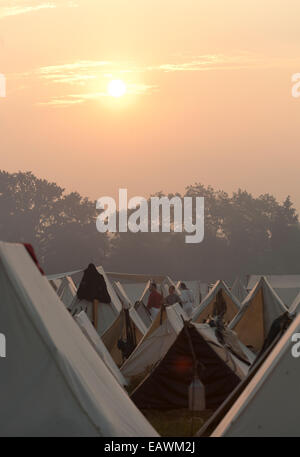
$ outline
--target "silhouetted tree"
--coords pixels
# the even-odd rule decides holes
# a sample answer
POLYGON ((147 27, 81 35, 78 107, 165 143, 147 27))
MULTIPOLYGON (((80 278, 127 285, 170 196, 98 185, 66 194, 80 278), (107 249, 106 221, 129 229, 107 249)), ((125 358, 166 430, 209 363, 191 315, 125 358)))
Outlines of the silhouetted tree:
MULTIPOLYGON (((96 231, 96 219, 98 215, 95 202, 81 196, 75 192, 66 194, 63 188, 47 181, 36 178, 31 172, 11 174, 3 171, 0 174, 0 239, 8 241, 29 242, 33 244, 47 273, 61 272, 84 267, 91 262, 101 264, 108 270, 115 271, 167 274, 179 279, 192 279, 213 280, 218 278, 231 279, 237 275, 241 276, 252 273, 262 274, 299 273, 300 235, 298 216, 289 196, 280 204, 272 195, 267 194, 256 197, 241 189, 231 195, 223 191, 197 183, 187 187, 184 194, 175 194, 165 195, 170 197, 177 196, 205 197, 205 233, 204 242, 197 244, 185 244, 186 233, 127 233, 104 235, 96 231)), ((164 193, 160 192, 153 195, 161 197, 164 193)))
POLYGON ((108 236, 96 232, 95 225, 97 215, 95 203, 83 198, 77 193, 65 194, 64 189, 53 183, 36 178, 31 172, 10 174, 1 170, 0 175, 0 209, 1 213, 0 228, 0 239, 12 242, 27 242, 32 243, 43 266, 48 273, 61 272, 75 268, 85 267, 92 258, 94 262, 101 263, 109 247, 108 236))

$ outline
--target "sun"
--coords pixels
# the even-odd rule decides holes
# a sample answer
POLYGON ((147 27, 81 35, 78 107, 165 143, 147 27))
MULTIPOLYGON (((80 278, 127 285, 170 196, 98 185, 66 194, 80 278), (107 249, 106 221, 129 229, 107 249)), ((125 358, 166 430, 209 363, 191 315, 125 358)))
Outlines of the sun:
POLYGON ((126 89, 126 84, 121 80, 111 80, 108 85, 107 90, 109 95, 117 98, 122 96, 126 93, 127 87, 126 89))

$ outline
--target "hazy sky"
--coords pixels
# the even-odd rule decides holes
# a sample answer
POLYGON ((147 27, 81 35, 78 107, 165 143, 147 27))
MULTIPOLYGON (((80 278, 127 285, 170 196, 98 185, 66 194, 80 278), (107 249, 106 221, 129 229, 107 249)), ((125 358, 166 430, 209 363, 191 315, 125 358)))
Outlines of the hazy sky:
POLYGON ((31 170, 40 177, 55 181, 69 191, 78 190, 82 195, 96 198, 106 195, 115 196, 118 188, 127 187, 130 195, 146 196, 155 191, 180 191, 196 181, 229 191, 245 188, 256 195, 267 192, 274 193, 280 200, 289 193, 300 210, 299 148, 300 144, 300 100, 291 96, 291 75, 300 72, 300 0, 10 0, 0 0, 0 72, 7 76, 7 98, 0 100, 0 168, 8 171, 31 170), (124 80, 128 92, 119 99, 107 95, 107 84, 114 79, 124 80))

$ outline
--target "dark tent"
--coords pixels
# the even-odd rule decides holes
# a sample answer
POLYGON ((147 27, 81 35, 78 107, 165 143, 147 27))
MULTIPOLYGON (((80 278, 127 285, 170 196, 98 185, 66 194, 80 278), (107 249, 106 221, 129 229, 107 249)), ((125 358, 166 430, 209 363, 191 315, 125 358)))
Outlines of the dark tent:
POLYGON ((139 386, 132 392, 131 399, 141 409, 173 409, 188 408, 188 391, 194 376, 194 360, 191 345, 198 364, 197 372, 200 379, 205 386, 206 404, 207 409, 216 409, 240 382, 241 378, 236 361, 226 349, 213 339, 208 340, 195 325, 185 327, 164 357, 157 366, 139 386), (230 361, 226 364, 222 357, 222 353, 225 360, 230 361))

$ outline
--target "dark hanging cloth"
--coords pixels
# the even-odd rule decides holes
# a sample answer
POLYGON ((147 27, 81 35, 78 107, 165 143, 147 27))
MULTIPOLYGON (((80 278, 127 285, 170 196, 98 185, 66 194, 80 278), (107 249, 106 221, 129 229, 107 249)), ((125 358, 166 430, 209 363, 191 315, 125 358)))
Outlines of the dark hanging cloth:
POLYGON ((46 275, 45 274, 43 270, 39 264, 37 257, 35 253, 34 249, 31 244, 27 243, 23 243, 23 244, 27 251, 30 256, 34 262, 41 273, 42 275, 46 275))
POLYGON ((121 337, 118 341, 118 348, 122 353, 123 360, 127 359, 131 354, 137 345, 135 331, 131 322, 129 311, 128 309, 124 309, 125 320, 126 336, 125 342, 121 337))
POLYGON ((103 276, 98 272, 94 264, 89 264, 86 270, 85 270, 77 292, 77 296, 79 300, 86 300, 92 302, 96 299, 103 303, 111 304, 111 298, 108 292, 105 280, 103 276))
POLYGON ((212 316, 214 317, 218 317, 217 316, 223 319, 225 315, 227 310, 227 306, 222 294, 222 290, 220 289, 217 294, 215 303, 214 304, 212 316))
POLYGON ((253 366, 259 360, 262 355, 272 344, 275 339, 279 339, 283 334, 290 324, 292 322, 293 318, 294 317, 290 316, 288 312, 284 312, 284 313, 274 320, 268 333, 266 338, 265 338, 263 346, 261 350, 254 361, 253 366))

